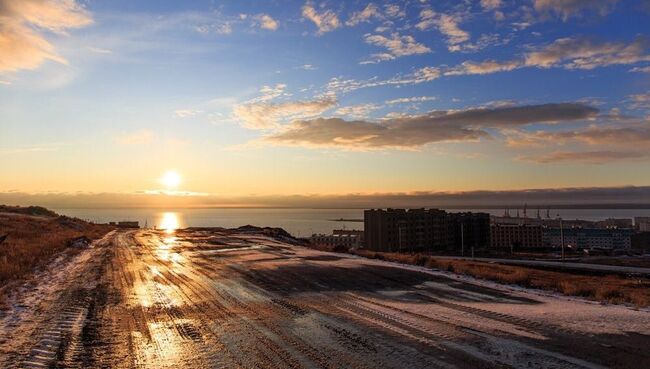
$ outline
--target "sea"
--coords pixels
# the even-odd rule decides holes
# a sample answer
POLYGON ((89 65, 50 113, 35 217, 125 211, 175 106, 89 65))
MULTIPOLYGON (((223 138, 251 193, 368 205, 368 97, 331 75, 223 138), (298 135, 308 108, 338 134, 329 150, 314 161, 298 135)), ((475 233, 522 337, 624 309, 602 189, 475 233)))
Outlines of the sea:
MULTIPOLYGON (((172 229, 190 227, 218 227, 233 228, 245 225, 280 227, 297 237, 307 237, 316 233, 329 234, 335 229, 363 230, 363 209, 320 209, 298 208, 194 208, 170 209, 148 208, 103 208, 99 209, 59 208, 54 210, 60 214, 101 223, 112 221, 139 221, 141 226, 155 227, 165 229, 172 229)), ((554 218, 559 216, 565 219, 601 220, 609 218, 619 218, 650 217, 650 209, 551 209, 549 215, 554 218)), ((447 209, 451 212, 468 211, 486 212, 499 217, 504 214, 504 209, 456 209, 447 209)), ((528 217, 536 216, 537 209, 528 209, 528 217)), ((510 209, 510 215, 515 216, 517 209, 510 209)), ((542 209, 542 217, 546 217, 546 212, 542 209)), ((522 209, 519 214, 523 215, 522 209)))

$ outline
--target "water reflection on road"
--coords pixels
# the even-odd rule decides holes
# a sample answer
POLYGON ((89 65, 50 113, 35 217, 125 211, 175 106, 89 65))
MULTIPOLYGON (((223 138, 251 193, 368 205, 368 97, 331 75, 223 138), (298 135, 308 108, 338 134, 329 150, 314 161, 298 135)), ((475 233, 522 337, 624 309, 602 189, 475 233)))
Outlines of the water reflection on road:
POLYGON ((164 229, 115 232, 99 246, 84 250, 86 257, 70 267, 60 276, 79 275, 75 278, 42 278, 49 301, 22 320, 22 330, 0 319, 0 368, 65 367, 135 369, 154 368, 285 368, 300 369, 323 368, 495 368, 512 367, 555 368, 650 367, 650 354, 647 349, 650 332, 650 314, 646 311, 587 303, 494 286, 486 282, 465 283, 464 278, 422 269, 312 250, 258 233, 223 230, 178 229, 182 222, 171 213, 160 218, 164 229), (32 347, 38 350, 25 357, 32 347))

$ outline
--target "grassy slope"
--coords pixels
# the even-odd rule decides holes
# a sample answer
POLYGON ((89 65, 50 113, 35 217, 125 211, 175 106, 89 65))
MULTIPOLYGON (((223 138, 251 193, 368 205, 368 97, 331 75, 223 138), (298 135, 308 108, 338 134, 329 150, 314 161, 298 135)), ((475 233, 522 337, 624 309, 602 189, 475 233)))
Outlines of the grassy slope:
POLYGON ((105 225, 97 225, 77 219, 59 216, 45 209, 36 207, 25 208, 9 207, 0 206, 0 236, 8 235, 7 239, 0 244, 0 287, 13 280, 22 278, 29 274, 36 267, 44 265, 48 262, 58 253, 66 249, 69 240, 82 236, 94 239, 100 238, 113 228, 105 225))
POLYGON ((509 284, 558 292, 570 296, 578 296, 597 301, 609 303, 625 303, 640 307, 650 307, 650 281, 646 279, 628 278, 615 275, 596 276, 538 269, 521 266, 513 266, 465 260, 459 260, 439 259, 434 256, 376 252, 365 250, 329 250, 325 248, 317 247, 327 251, 342 251, 364 257, 439 269, 505 284, 509 284))

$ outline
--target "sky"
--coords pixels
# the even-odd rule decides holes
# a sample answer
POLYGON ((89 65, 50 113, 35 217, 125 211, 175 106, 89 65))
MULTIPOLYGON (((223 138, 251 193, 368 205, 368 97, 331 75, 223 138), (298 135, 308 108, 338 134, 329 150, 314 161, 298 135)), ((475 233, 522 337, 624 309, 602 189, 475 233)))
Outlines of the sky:
POLYGON ((178 197, 195 205, 208 198, 287 198, 291 196, 335 196, 581 188, 626 188, 650 185, 650 0, 589 0, 363 1, 198 1, 0 0, 0 200, 33 196, 115 195, 129 202, 132 195, 178 197), (172 171, 175 182, 166 181, 172 171))

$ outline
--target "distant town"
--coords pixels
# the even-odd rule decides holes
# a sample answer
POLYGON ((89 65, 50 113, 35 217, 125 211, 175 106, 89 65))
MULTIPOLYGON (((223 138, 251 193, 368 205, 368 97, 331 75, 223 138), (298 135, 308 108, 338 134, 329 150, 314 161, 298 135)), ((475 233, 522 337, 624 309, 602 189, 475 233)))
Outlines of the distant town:
POLYGON ((571 255, 614 255, 630 253, 641 253, 650 250, 650 217, 610 218, 603 220, 563 219, 559 217, 551 217, 548 209, 544 212, 537 209, 535 216, 528 216, 526 206, 521 213, 518 209, 513 215, 507 208, 502 216, 494 216, 481 212, 450 212, 439 209, 372 209, 364 211, 364 230, 335 229, 331 234, 315 234, 310 237, 311 244, 318 246, 363 248, 374 251, 389 252, 444 254, 470 256, 477 254, 484 255, 498 255, 520 253, 541 253, 560 256, 571 255))

